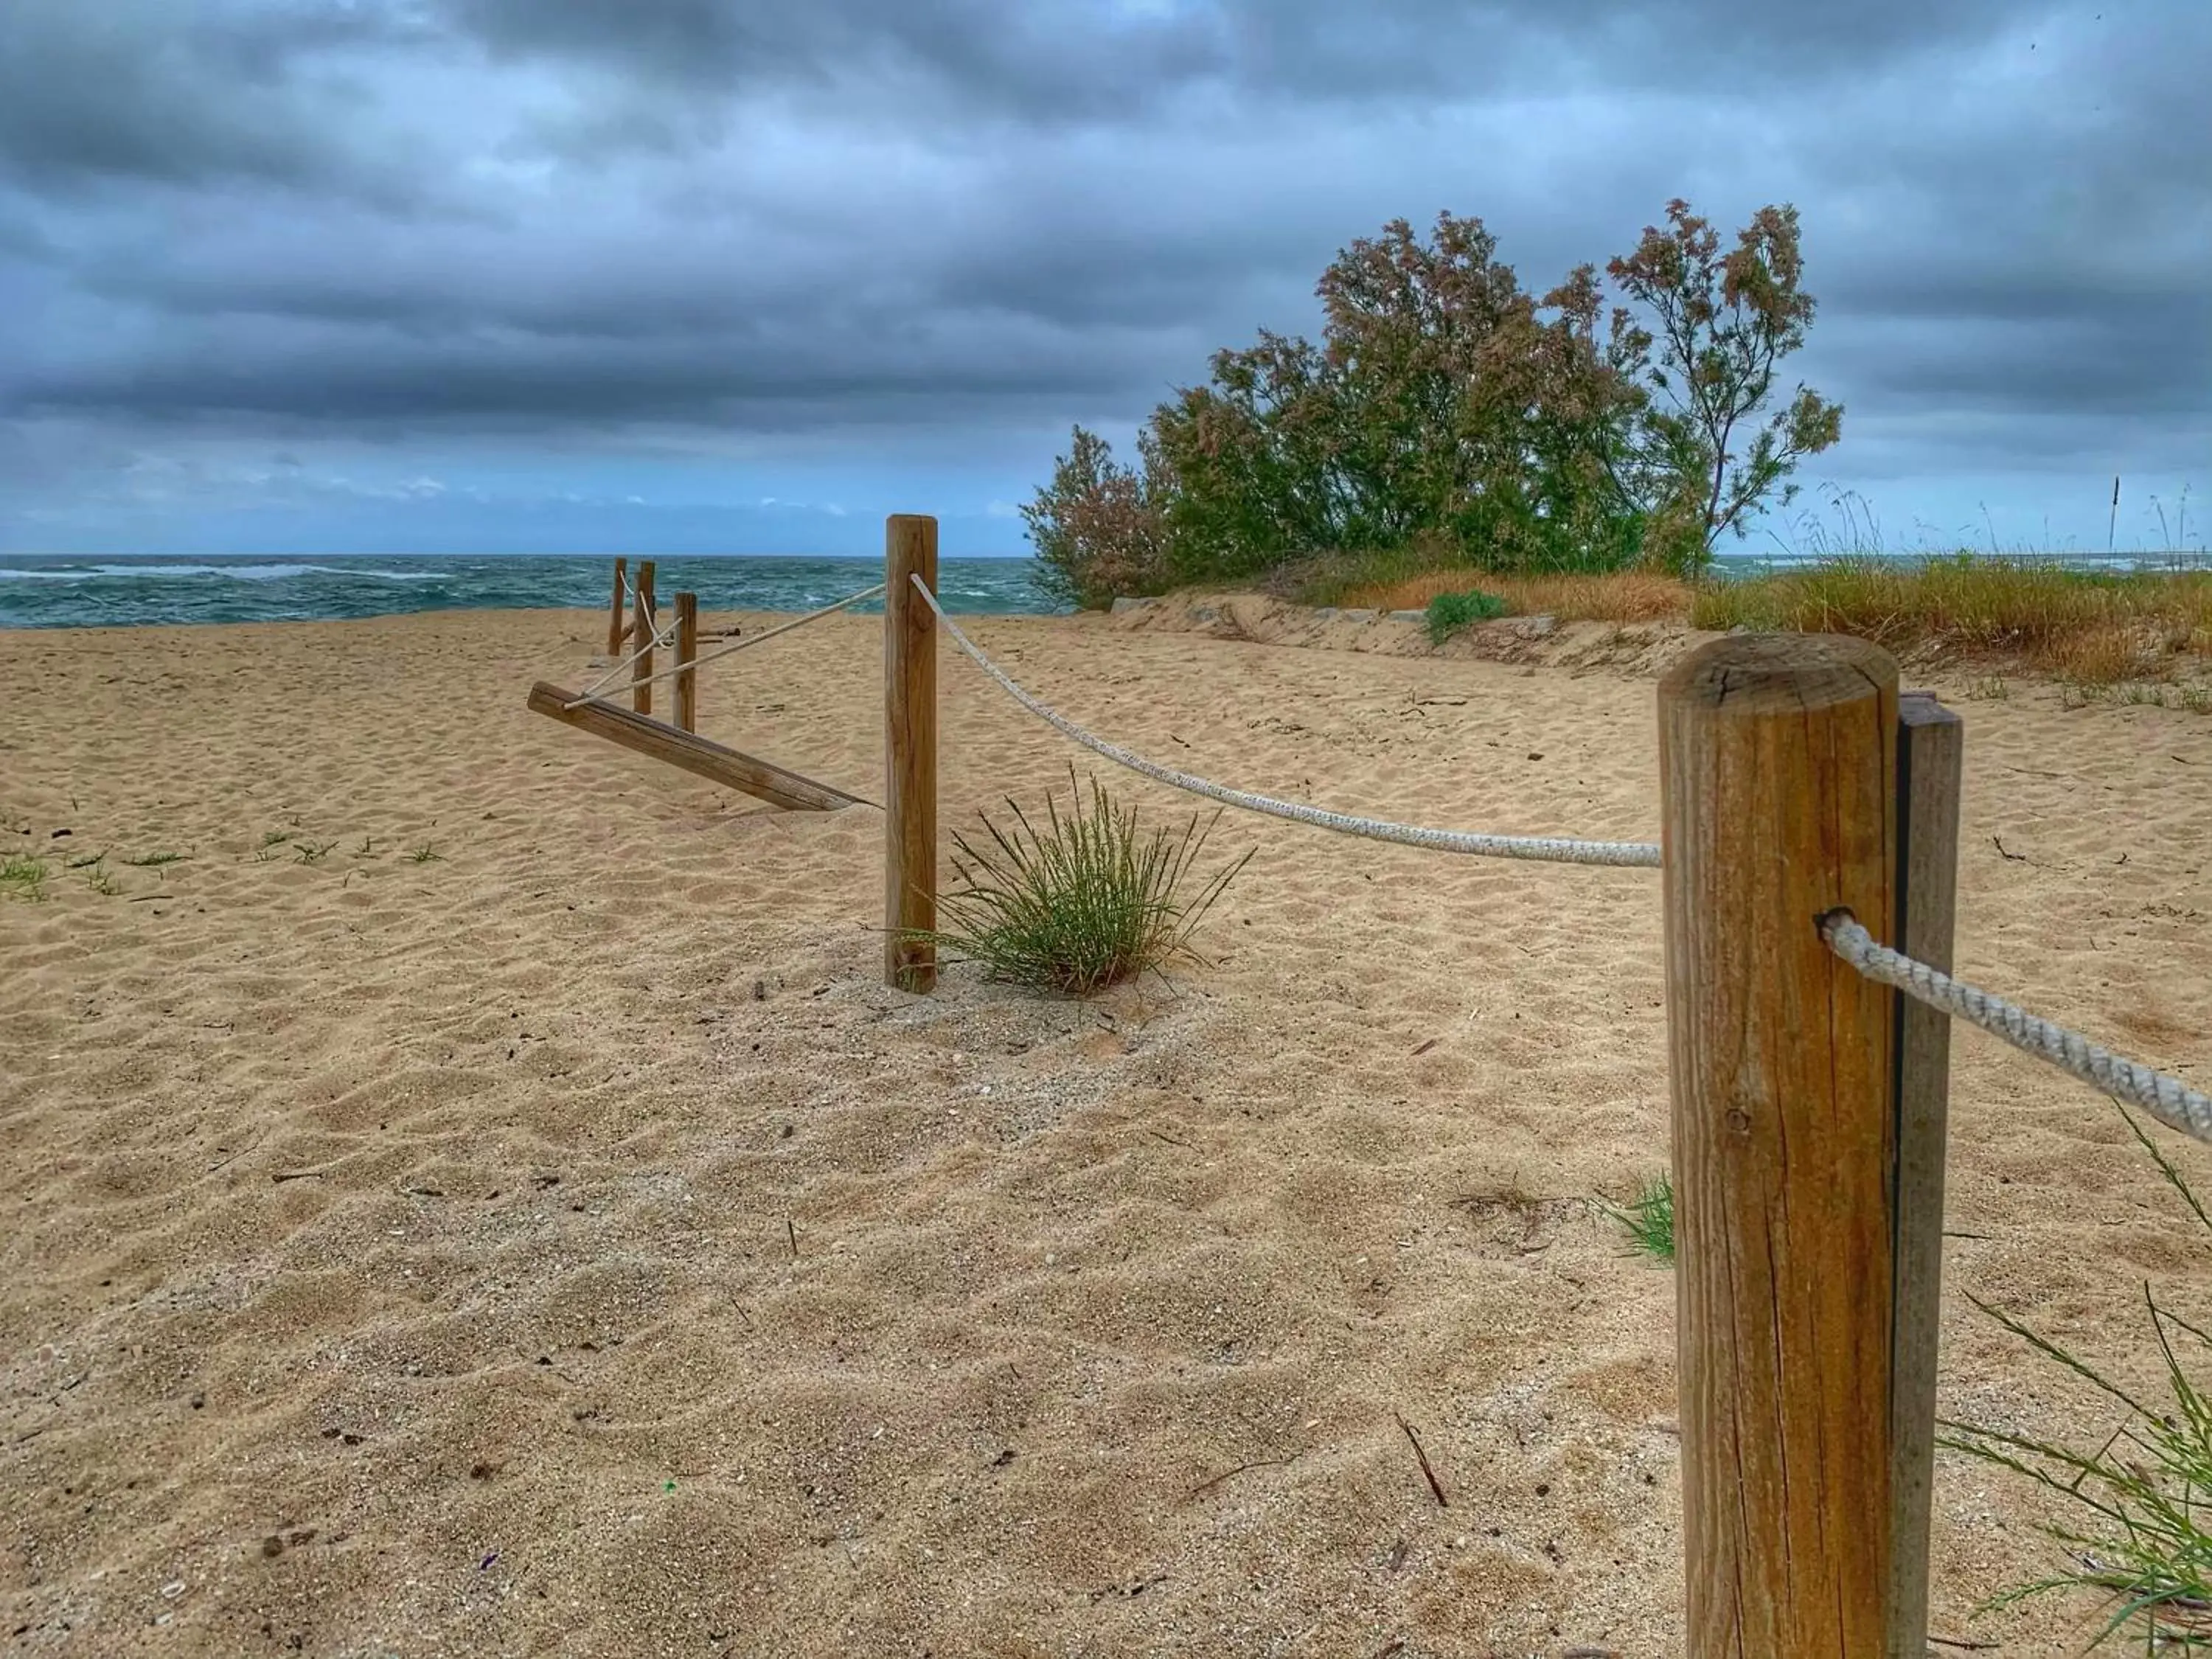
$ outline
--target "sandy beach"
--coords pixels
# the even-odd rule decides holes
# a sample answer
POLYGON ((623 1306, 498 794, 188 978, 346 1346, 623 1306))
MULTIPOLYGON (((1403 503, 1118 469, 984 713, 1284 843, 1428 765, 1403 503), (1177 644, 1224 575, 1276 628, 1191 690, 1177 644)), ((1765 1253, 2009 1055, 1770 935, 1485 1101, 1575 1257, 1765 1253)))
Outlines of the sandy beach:
MULTIPOLYGON (((533 679, 580 684, 605 629, 589 612, 453 612, 356 622, 0 634, 0 853, 48 859, 43 899, 0 898, 0 1650, 33 1655, 1547 1656, 1674 1655, 1681 1641, 1673 1281, 1595 1207, 1667 1163, 1659 891, 1652 872, 1504 864, 1378 846, 1249 817, 1221 821, 1215 853, 1258 852, 1200 936, 1210 963, 1086 1004, 1042 1001, 954 967, 929 1000, 881 985, 881 815, 781 813, 525 711, 533 679)), ((977 619, 976 637, 1049 702, 1141 751, 1241 786, 1431 825, 1644 840, 1658 828, 1650 645, 1603 665, 1352 647, 1349 624, 1287 645, 1097 617, 977 619)), ((2159 1066, 2212 1077, 2212 718, 1911 674, 1967 720, 1960 970, 2159 1066)), ((1979 1296, 2148 1388, 2157 1376, 2141 1285, 2201 1321, 2212 1247, 2102 1097, 1970 1031, 1955 1036, 1942 1411, 2095 1444, 2114 1414, 1970 1305, 1979 1296)), ((881 794, 880 621, 843 616, 704 672, 702 731, 866 797, 881 794)), ((2052 1560, 2026 1486, 1948 1453, 1936 1472, 1934 1629, 2013 1656, 2078 1651, 2098 1611, 2080 1600, 1973 1613, 2052 1560)), ((1029 805, 1091 765, 946 649, 941 668, 945 829, 1012 795, 1029 805)), ((2176 1164, 2212 1195, 2212 1151, 2154 1131, 2176 1164)), ((1182 799, 1117 774, 1151 817, 1181 821, 1182 799)))

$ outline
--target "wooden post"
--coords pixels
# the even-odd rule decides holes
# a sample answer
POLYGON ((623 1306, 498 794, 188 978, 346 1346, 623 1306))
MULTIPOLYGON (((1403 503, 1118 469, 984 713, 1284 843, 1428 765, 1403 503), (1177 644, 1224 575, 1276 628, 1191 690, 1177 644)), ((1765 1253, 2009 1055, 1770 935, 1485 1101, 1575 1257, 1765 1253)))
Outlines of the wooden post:
MULTIPOLYGON (((1896 1226, 1892 1451, 1893 1575, 1888 1659, 1923 1659, 1928 1649, 1928 1567, 1935 1432, 1950 1023, 1947 1017, 1896 993, 1896 1226)), ((1906 953, 1948 972, 1952 968, 1964 726, 1956 714, 1924 693, 1900 697, 1897 779, 1899 860, 1893 936, 1906 953)))
POLYGON ((1671 669, 1659 689, 1667 974, 1676 1198, 1679 1375, 1689 1655, 1707 1659, 1860 1659, 1885 1650, 1891 1601, 1894 998, 1835 957, 1817 931, 1823 913, 1844 905, 1881 937, 1894 926, 1898 702, 1894 662, 1869 641, 1827 635, 1735 635, 1710 643, 1671 669))
POLYGON ((697 646, 697 617, 696 592, 681 591, 675 596, 676 620, 675 659, 679 670, 673 678, 676 725, 686 732, 696 732, 696 669, 690 665, 696 660, 697 646))
POLYGON ((934 945, 909 938, 909 930, 929 930, 936 926, 937 810, 936 629, 934 615, 908 580, 917 574, 933 594, 937 580, 937 521, 933 516, 893 515, 887 520, 884 634, 886 758, 886 981, 901 988, 926 994, 936 987, 937 967, 934 945))
POLYGON ((652 646, 659 625, 654 605, 654 562, 647 560, 640 562, 635 580, 635 603, 633 611, 633 647, 642 648, 634 665, 633 710, 638 714, 651 714, 653 705, 652 684, 655 653, 652 646))
POLYGON ((617 556, 614 563, 612 596, 609 629, 607 654, 611 657, 619 655, 625 632, 623 611, 627 593, 627 562, 625 558, 617 556))

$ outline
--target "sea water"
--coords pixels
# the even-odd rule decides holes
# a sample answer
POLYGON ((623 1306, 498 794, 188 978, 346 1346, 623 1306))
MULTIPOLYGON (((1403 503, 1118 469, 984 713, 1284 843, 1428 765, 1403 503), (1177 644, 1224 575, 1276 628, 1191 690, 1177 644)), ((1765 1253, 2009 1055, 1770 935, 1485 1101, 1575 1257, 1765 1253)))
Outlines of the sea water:
MULTIPOLYGON (((0 629, 339 619, 443 609, 605 608, 612 591, 611 556, 313 556, 290 560, 260 556, 87 558, 57 556, 0 556, 0 629)), ((662 605, 677 591, 696 592, 702 609, 802 611, 819 607, 883 580, 880 557, 678 556, 655 559, 655 588, 662 605)), ((1049 613, 1057 609, 1035 586, 1030 558, 947 559, 939 565, 939 591, 946 610, 971 613, 1049 613)), ((879 599, 854 609, 880 610, 879 599)))

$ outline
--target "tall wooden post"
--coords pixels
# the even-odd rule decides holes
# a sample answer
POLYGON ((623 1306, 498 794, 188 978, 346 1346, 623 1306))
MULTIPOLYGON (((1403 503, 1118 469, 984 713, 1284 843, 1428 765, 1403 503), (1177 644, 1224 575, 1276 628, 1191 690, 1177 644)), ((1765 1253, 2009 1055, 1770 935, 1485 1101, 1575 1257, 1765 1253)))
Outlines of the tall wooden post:
POLYGON ((619 655, 625 632, 623 614, 627 591, 627 562, 625 558, 617 556, 614 562, 613 583, 607 649, 610 657, 619 655))
POLYGON ((1894 998, 1841 963, 1819 936, 1818 918, 1840 905, 1885 937, 1894 918, 1898 700, 1894 662, 1870 642, 1828 635, 1735 635, 1708 644, 1669 671, 1659 692, 1668 996, 1676 1198, 1679 1374, 1689 1654, 1701 1659, 1860 1659, 1885 1651, 1892 1595, 1892 1431, 1894 1203, 1894 998))
POLYGON ((676 724, 685 732, 696 731, 696 669, 690 665, 696 660, 697 646, 697 617, 696 592, 680 591, 675 597, 676 627, 675 659, 679 671, 673 678, 676 724))
MULTIPOLYGON (((1928 1567, 1935 1433, 1950 1020, 1896 993, 1896 1211, 1892 1472, 1893 1561, 1888 1659, 1923 1659, 1927 1651, 1928 1567)), ((1905 952, 1948 972, 1952 968, 1964 728, 1957 714, 1923 693, 1901 696, 1898 757, 1899 860, 1893 937, 1905 952)))
POLYGON ((640 562, 635 585, 635 602, 633 612, 633 647, 641 649, 634 665, 633 711, 650 715, 653 704, 651 677, 653 672, 655 652, 653 646, 659 627, 654 605, 654 562, 647 560, 640 562))
POLYGON ((887 520, 884 634, 886 759, 886 981, 902 989, 927 994, 936 987, 937 968, 934 945, 911 937, 911 932, 936 927, 937 796, 936 628, 934 617, 909 580, 917 574, 933 594, 937 582, 937 520, 926 515, 893 515, 887 520))

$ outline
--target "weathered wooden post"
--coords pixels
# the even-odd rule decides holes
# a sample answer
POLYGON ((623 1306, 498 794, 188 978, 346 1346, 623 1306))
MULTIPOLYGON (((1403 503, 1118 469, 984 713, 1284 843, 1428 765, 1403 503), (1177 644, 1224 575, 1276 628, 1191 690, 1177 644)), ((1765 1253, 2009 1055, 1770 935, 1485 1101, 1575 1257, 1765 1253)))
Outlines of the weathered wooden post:
MULTIPOLYGON (((1928 1574, 1935 1430, 1945 1162, 1948 1125, 1948 1018, 1894 993, 1897 1025, 1895 1303, 1892 1445, 1893 1586, 1888 1659, 1923 1659, 1927 1651, 1928 1574)), ((1899 949, 1947 972, 1952 968, 1964 728, 1957 714, 1923 693, 1902 696, 1897 762, 1899 827, 1893 938, 1899 949)))
POLYGON ((633 647, 640 651, 634 665, 633 711, 650 715, 653 705, 652 682, 655 653, 653 647, 659 626, 654 604, 654 562, 641 561, 635 580, 632 630, 633 647))
POLYGON ((696 732, 696 693, 695 661, 697 649, 697 617, 696 592, 680 591, 675 597, 676 625, 675 660, 679 672, 673 677, 676 724, 685 732, 696 732))
POLYGON ((617 556, 614 562, 613 584, 607 648, 607 654, 611 657, 618 654, 626 632, 623 616, 627 591, 627 562, 624 557, 617 556))
POLYGON ((1682 1437, 1688 1653, 1699 1659, 1863 1659, 1887 1650, 1893 1601, 1893 1458, 1897 1027, 1893 993, 1865 981, 1832 953, 1817 930, 1820 915, 1842 905, 1884 938, 1896 926, 1899 714, 1895 664, 1870 642, 1829 635, 1735 635, 1708 644, 1669 671, 1659 691, 1668 999, 1676 1199, 1680 1424, 1682 1437))
POLYGON ((936 926, 937 790, 936 629, 934 616, 909 580, 917 574, 933 594, 937 580, 937 521, 933 517, 901 514, 887 520, 884 635, 886 759, 886 981, 917 994, 934 990, 937 971, 934 945, 911 938, 909 930, 930 930, 936 926))

